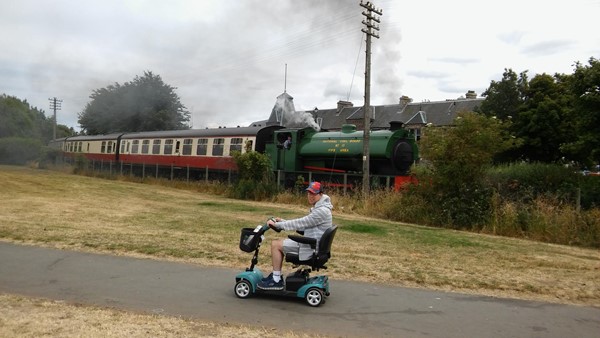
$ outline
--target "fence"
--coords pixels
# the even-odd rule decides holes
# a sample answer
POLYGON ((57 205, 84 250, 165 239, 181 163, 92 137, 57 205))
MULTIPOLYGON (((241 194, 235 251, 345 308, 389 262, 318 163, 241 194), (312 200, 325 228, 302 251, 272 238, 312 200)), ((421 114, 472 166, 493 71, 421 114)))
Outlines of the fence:
MULTIPOLYGON (((183 167, 153 163, 134 163, 99 160, 91 160, 83 158, 65 158, 61 161, 72 165, 81 170, 100 173, 106 173, 111 176, 116 175, 146 178, 146 177, 167 178, 171 180, 194 181, 215 181, 231 183, 236 181, 238 176, 236 170, 215 170, 207 167, 201 168, 187 166, 183 167)), ((279 170, 274 173, 277 186, 284 188, 290 188, 301 185, 305 185, 312 181, 322 181, 325 187, 340 190, 344 193, 362 184, 362 173, 337 173, 308 171, 288 172, 279 170)), ((376 189, 393 188, 395 176, 371 175, 371 187, 376 189)))

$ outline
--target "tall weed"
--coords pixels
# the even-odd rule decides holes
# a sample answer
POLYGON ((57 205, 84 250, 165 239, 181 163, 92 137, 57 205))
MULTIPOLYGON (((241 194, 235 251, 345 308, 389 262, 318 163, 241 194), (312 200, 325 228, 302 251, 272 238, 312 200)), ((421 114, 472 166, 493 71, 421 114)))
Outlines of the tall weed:
POLYGON ((494 205, 492 221, 482 229, 482 232, 511 237, 520 237, 544 242, 591 247, 600 247, 600 209, 594 209, 578 212, 573 205, 560 202, 558 198, 551 198, 540 195, 529 204, 523 204, 510 201, 494 205))

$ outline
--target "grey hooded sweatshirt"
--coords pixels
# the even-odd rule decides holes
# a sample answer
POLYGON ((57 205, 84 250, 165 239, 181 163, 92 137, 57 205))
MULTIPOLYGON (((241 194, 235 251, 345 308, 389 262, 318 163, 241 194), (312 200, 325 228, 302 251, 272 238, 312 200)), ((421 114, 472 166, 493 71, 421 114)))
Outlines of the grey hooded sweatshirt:
MULTIPOLYGON (((318 242, 327 228, 332 227, 332 212, 333 206, 330 197, 324 194, 321 197, 310 210, 309 214, 303 217, 291 220, 283 220, 274 224, 280 229, 288 231, 304 231, 304 236, 317 239, 317 249, 318 247, 318 242)), ((300 244, 299 255, 299 260, 308 260, 313 252, 309 244, 300 244)))

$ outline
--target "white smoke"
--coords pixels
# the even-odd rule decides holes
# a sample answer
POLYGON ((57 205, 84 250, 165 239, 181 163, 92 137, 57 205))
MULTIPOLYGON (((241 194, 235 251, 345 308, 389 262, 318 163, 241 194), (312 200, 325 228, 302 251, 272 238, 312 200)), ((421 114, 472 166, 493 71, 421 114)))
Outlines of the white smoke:
POLYGON ((298 128, 311 127, 317 131, 320 131, 320 126, 316 123, 312 114, 305 111, 296 111, 294 105, 293 98, 285 93, 279 96, 278 95, 273 111, 274 111, 278 121, 284 126, 288 128, 298 128))

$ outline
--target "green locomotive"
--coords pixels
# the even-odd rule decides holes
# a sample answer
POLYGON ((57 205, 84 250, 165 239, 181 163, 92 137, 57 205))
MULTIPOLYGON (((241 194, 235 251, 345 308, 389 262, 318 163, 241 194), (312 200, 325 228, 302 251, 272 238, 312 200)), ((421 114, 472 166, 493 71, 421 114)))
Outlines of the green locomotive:
MULTIPOLYGON (((273 131, 273 143, 265 144, 265 151, 271 159, 274 170, 286 173, 293 173, 309 171, 314 172, 347 173, 362 173, 363 159, 363 131, 357 131, 356 126, 347 124, 342 127, 341 131, 329 132, 330 131, 318 132, 311 128, 293 129, 281 129, 273 131), (287 145, 286 141, 291 139, 291 145, 287 145)), ((413 133, 403 128, 401 123, 392 123, 390 130, 379 130, 371 132, 369 140, 370 174, 375 175, 400 176, 407 176, 412 164, 418 160, 418 150, 413 133)))

